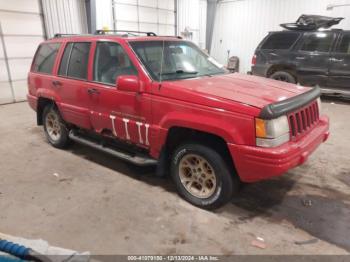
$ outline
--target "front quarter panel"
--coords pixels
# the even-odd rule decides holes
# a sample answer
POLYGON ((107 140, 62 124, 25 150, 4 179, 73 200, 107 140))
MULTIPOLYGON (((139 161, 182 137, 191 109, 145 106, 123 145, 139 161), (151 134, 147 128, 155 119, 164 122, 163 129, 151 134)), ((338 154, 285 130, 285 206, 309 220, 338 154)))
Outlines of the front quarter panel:
POLYGON ((222 109, 209 107, 201 105, 188 103, 183 101, 171 99, 164 97, 157 96, 152 99, 154 99, 152 108, 153 112, 153 134, 152 139, 153 148, 151 151, 152 155, 158 155, 162 146, 166 141, 167 133, 171 127, 183 127, 216 135, 224 139, 227 143, 238 144, 247 144, 251 145, 255 142, 254 119, 252 116, 227 111, 222 109))

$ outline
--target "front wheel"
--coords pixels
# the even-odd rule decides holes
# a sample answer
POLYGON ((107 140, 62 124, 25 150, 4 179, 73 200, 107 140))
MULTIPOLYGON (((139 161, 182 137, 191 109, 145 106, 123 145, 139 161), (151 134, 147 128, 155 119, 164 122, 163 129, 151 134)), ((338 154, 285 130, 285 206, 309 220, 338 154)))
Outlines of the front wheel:
POLYGON ((171 174, 180 195, 187 201, 196 206, 206 209, 215 209, 227 203, 232 197, 234 192, 238 190, 239 185, 239 181, 237 177, 228 166, 222 156, 217 152, 211 148, 200 144, 186 144, 177 148, 172 155, 171 170, 171 174))
POLYGON ((57 148, 65 148, 69 143, 68 129, 67 129, 66 125, 60 115, 58 111, 55 107, 50 105, 51 106, 46 106, 43 112, 43 124, 45 133, 48 140, 50 144, 57 148))

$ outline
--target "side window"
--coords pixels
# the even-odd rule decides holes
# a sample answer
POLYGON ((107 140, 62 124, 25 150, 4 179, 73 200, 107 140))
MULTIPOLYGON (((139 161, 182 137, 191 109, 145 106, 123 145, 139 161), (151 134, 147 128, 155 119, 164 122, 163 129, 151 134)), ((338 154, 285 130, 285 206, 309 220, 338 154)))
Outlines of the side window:
POLYGON ((137 75, 137 71, 131 62, 128 56, 124 50, 119 44, 110 42, 98 42, 95 53, 94 70, 94 81, 110 84, 114 84, 118 76, 123 75, 137 75))
POLYGON ((40 46, 38 50, 34 59, 32 70, 31 71, 44 73, 51 74, 60 45, 60 43, 45 43, 40 46))
POLYGON ((304 41, 300 49, 300 50, 304 51, 313 52, 329 52, 330 49, 333 42, 334 36, 334 34, 330 33, 320 32, 316 32, 318 33, 314 33, 306 34, 304 40, 304 41))
POLYGON ((79 43, 71 43, 67 44, 62 58, 58 74, 62 76, 66 76, 74 78, 83 79, 87 79, 87 73, 89 54, 91 43, 86 42, 82 43, 78 42, 79 43))
POLYGON ((262 50, 266 49, 285 50, 290 49, 294 43, 295 43, 299 36, 299 33, 295 32, 283 32, 281 33, 271 34, 263 44, 261 48, 262 50))
POLYGON ((339 45, 337 49, 337 52, 348 54, 350 54, 350 34, 344 34, 339 45))
POLYGON ((65 76, 66 76, 68 72, 67 71, 68 67, 69 57, 70 56, 73 45, 73 43, 68 43, 65 48, 63 56, 61 60, 60 66, 59 68, 58 75, 65 76))

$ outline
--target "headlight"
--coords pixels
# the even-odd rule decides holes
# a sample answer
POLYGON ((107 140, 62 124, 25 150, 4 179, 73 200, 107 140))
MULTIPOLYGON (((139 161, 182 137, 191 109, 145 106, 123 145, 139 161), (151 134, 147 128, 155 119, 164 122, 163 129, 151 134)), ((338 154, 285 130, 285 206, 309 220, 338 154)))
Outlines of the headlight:
POLYGON ((290 134, 289 125, 288 121, 287 116, 282 116, 275 119, 269 120, 265 120, 257 118, 255 119, 256 137, 256 145, 263 147, 275 147, 284 143, 290 140, 290 134))
POLYGON ((321 101, 320 96, 318 99, 317 97, 317 102, 319 115, 321 115, 321 109, 322 109, 321 105, 321 101))

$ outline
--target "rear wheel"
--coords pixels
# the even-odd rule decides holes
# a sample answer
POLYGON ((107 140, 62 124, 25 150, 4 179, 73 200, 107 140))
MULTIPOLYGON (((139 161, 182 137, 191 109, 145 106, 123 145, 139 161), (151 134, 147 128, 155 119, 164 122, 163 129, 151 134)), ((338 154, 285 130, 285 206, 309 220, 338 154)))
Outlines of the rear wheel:
POLYGON ((291 73, 284 71, 278 71, 274 73, 270 76, 270 78, 281 81, 295 84, 296 83, 296 79, 295 78, 291 73))
POLYGON ((69 143, 68 129, 67 128, 57 109, 52 105, 48 106, 46 106, 43 112, 43 124, 45 133, 48 140, 51 145, 58 148, 62 148, 66 147, 69 143))
POLYGON ((184 199, 196 206, 206 209, 215 209, 227 203, 232 197, 234 192, 238 190, 239 184, 239 180, 229 167, 220 154, 211 148, 200 144, 184 144, 176 149, 172 155, 171 170, 172 177, 175 183, 179 193, 184 199))

